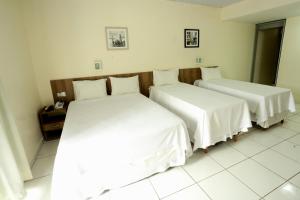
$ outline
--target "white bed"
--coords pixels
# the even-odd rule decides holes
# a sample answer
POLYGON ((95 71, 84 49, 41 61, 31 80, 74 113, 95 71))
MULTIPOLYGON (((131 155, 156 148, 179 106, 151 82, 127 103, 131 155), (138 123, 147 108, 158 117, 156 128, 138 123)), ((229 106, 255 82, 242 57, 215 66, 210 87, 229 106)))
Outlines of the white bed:
POLYGON ((182 83, 178 83, 176 84, 151 87, 150 98, 165 107, 179 116, 185 121, 190 135, 190 139, 194 144, 193 150, 200 148, 205 149, 209 146, 221 141, 226 141, 227 137, 231 138, 240 132, 246 132, 251 125, 250 115, 246 101, 226 95, 221 94, 210 90, 200 88, 190 85, 182 83))
POLYGON ((52 184, 52 200, 69 200, 94 199, 98 197, 103 191, 129 184, 149 176, 155 173, 165 171, 168 167, 183 165, 192 152, 186 126, 182 120, 175 115, 140 94, 129 94, 123 95, 110 96, 93 100, 75 101, 71 102, 69 106, 55 162, 52 184))
POLYGON ((195 81, 194 85, 204 88, 220 92, 240 98, 245 99, 248 103, 249 108, 251 113, 251 119, 259 125, 264 128, 268 128, 268 127, 285 119, 289 112, 295 112, 295 105, 293 96, 291 90, 282 88, 241 81, 226 79, 218 78, 220 79, 206 80, 199 80, 195 81))

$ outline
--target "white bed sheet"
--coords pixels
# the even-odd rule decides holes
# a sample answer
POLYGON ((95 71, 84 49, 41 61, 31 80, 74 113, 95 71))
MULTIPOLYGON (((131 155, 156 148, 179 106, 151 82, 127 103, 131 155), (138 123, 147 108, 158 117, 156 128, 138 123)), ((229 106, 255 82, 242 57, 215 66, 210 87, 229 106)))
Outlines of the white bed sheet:
POLYGON ((214 80, 210 80, 206 81, 200 80, 195 81, 194 85, 220 92, 240 98, 245 99, 248 103, 249 108, 251 112, 252 120, 256 122, 262 127, 267 128, 275 123, 279 122, 287 116, 288 112, 295 112, 295 104, 293 96, 291 90, 283 88, 275 87, 259 84, 242 81, 233 80, 227 79, 218 79, 214 80))
POLYGON ((171 166, 176 166, 183 165, 188 157, 192 154, 191 146, 186 126, 182 120, 164 108, 145 97, 140 94, 130 94, 100 98, 102 99, 70 102, 55 162, 52 184, 52 200, 77 200, 98 198, 101 193, 105 190, 120 187, 147 177, 155 173, 164 171, 171 166))
POLYGON ((229 137, 231 138, 239 132, 246 132, 251 125, 250 115, 246 101, 241 99, 222 94, 209 90, 182 83, 164 86, 151 87, 150 98, 165 107, 179 116, 184 120, 188 128, 191 140, 194 144, 193 150, 200 148, 204 149, 221 141, 225 141, 229 137))

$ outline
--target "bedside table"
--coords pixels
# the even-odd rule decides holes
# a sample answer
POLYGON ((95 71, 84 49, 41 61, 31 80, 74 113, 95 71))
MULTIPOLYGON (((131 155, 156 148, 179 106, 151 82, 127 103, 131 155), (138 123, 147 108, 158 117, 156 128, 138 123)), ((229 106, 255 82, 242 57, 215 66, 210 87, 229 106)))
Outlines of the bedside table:
POLYGON ((61 109, 55 109, 50 111, 46 111, 43 107, 39 112, 38 115, 39 117, 40 125, 43 136, 45 140, 51 140, 59 138, 61 134, 63 128, 64 122, 66 116, 67 110, 65 107, 61 109))

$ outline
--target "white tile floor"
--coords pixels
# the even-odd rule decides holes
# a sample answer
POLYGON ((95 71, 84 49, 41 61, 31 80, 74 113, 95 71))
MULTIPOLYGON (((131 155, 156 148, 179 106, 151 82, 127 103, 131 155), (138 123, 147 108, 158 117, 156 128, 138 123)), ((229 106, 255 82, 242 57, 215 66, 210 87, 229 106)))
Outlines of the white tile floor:
MULTIPOLYGON (((189 200, 271 200, 300 200, 300 112, 297 113, 289 115, 289 119, 282 125, 277 125, 265 131, 258 129, 253 129, 247 134, 241 135, 237 142, 230 141, 215 146, 206 154, 200 151, 195 152, 185 166, 173 168, 163 173, 157 174, 141 181, 122 188, 105 193, 100 199, 107 200, 138 200, 142 199, 149 200, 180 200, 184 199, 189 200)), ((58 143, 58 141, 53 141, 44 143, 32 168, 34 179, 25 183, 27 194, 26 200, 49 200, 51 177, 54 159, 58 143)))

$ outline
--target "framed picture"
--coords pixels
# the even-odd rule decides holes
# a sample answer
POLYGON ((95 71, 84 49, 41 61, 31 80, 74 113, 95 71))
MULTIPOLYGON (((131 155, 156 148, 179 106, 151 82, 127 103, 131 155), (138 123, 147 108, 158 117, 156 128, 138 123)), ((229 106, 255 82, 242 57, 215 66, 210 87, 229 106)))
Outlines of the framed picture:
POLYGON ((199 46, 199 29, 184 29, 184 35, 185 39, 184 37, 185 48, 198 48, 199 46))
POLYGON ((129 48, 128 39, 128 29, 125 27, 106 27, 105 29, 106 33, 107 49, 110 50, 118 50, 127 49, 129 48))

